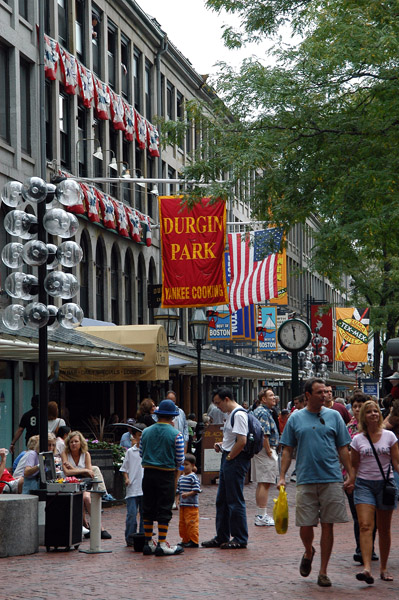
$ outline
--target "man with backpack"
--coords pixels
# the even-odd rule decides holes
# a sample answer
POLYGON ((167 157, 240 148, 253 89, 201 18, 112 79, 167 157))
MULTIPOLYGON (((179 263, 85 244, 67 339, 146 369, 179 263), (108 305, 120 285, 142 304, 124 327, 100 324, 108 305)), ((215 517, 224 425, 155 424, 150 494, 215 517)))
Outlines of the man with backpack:
POLYGON ((247 443, 248 429, 248 415, 234 399, 232 389, 225 387, 220 387, 216 392, 213 399, 214 403, 227 417, 224 423, 223 434, 223 441, 215 444, 214 448, 216 452, 222 452, 218 489, 216 501, 216 536, 210 540, 202 543, 202 547, 211 548, 232 549, 247 548, 248 532, 245 501, 243 492, 245 477, 250 464, 249 455, 243 450, 247 443))
POLYGON ((271 484, 275 484, 278 476, 278 460, 277 447, 279 443, 279 433, 273 415, 272 410, 275 404, 275 398, 273 390, 269 388, 263 391, 260 396, 260 405, 254 410, 254 415, 259 421, 262 427, 264 434, 264 442, 262 450, 252 458, 251 469, 252 481, 257 482, 256 495, 256 514, 254 522, 255 526, 274 526, 274 521, 272 517, 267 514, 267 506, 269 490, 271 484))

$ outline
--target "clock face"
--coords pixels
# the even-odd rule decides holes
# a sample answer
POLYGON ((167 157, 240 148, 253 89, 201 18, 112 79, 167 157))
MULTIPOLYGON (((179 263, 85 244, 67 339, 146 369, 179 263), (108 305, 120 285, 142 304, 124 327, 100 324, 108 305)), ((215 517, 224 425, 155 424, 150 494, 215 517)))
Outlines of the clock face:
POLYGON ((299 319, 291 319, 282 323, 278 331, 278 341, 283 348, 289 351, 298 351, 304 349, 310 343, 311 337, 311 331, 307 323, 299 319))

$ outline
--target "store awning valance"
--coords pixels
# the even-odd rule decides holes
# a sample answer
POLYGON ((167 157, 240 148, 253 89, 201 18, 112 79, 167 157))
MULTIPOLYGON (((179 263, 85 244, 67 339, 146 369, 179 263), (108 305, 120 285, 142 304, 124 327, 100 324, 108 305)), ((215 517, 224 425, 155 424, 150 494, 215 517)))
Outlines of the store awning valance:
POLYGON ((60 381, 84 381, 88 382, 121 381, 164 381, 169 379, 168 343, 164 328, 159 325, 127 325, 125 326, 93 326, 81 327, 77 330, 84 334, 131 349, 143 354, 142 361, 138 364, 123 360, 111 363, 107 361, 98 361, 88 364, 83 361, 78 365, 66 361, 60 362, 60 381))

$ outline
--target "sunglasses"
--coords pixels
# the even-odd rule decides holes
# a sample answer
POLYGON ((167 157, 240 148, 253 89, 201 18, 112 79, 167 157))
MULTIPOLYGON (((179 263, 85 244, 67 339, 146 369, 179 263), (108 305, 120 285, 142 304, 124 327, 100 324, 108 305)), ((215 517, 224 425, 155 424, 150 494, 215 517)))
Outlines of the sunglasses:
POLYGON ((319 419, 321 424, 324 425, 325 425, 325 422, 323 418, 321 417, 320 412, 317 415, 317 416, 319 419))

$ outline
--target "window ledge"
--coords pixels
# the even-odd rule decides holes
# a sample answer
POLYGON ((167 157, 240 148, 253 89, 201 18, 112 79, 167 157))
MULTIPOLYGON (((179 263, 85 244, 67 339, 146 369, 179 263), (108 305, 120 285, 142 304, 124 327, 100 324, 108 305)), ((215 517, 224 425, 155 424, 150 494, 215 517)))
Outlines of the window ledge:
POLYGON ((6 10, 11 14, 12 14, 12 8, 6 3, 2 0, 0 0, 0 6, 6 10))

